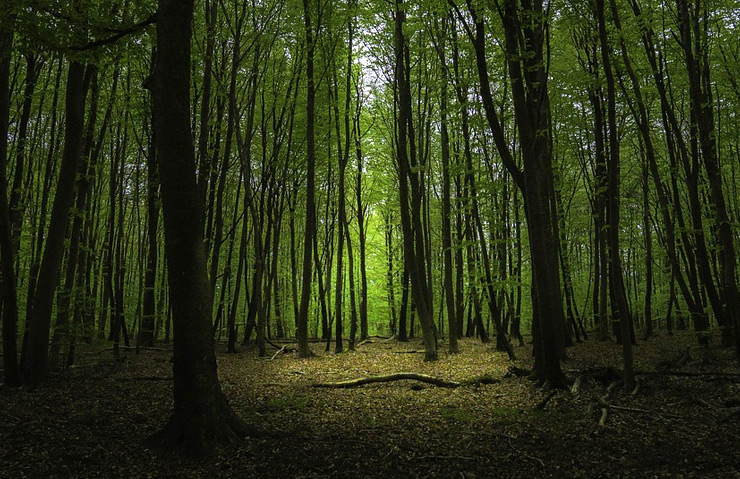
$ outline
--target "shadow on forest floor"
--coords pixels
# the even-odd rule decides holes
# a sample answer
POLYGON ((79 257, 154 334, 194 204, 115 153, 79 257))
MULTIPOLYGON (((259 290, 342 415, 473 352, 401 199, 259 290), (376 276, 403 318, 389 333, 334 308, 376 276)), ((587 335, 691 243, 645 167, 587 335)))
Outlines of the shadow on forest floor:
MULTIPOLYGON (((692 335, 660 336, 641 343, 635 352, 635 369, 650 374, 690 346, 692 360, 679 369, 684 375, 646 374, 639 376, 640 388, 635 396, 616 388, 611 394, 604 426, 600 425, 606 385, 588 376, 577 394, 558 390, 542 409, 536 408, 550 393, 536 389, 526 378, 512 377, 496 383, 443 388, 414 381, 396 381, 346 389, 317 389, 309 385, 404 371, 421 373, 456 382, 485 375, 501 379, 511 364, 504 354, 473 340, 461 341, 461 355, 442 355, 438 362, 424 363, 421 345, 374 339, 358 346, 356 351, 337 355, 323 352, 323 345, 312 344, 316 357, 303 360, 283 352, 259 359, 251 347, 233 356, 219 352, 219 370, 223 388, 239 416, 270 434, 218 452, 212 460, 201 462, 154 455, 141 446, 143 439, 163 425, 172 405, 170 353, 165 349, 126 353, 124 361, 113 361, 110 351, 89 355, 88 365, 62 373, 34 392, 0 387, 0 477, 208 477, 410 477, 501 478, 576 477, 740 477, 740 372, 731 351, 714 346, 709 359, 700 352, 692 335)), ((608 366, 620 368, 620 348, 610 342, 592 341, 572 347, 564 366, 570 378, 608 366)), ((517 349, 519 367, 530 367, 529 346, 517 349)))

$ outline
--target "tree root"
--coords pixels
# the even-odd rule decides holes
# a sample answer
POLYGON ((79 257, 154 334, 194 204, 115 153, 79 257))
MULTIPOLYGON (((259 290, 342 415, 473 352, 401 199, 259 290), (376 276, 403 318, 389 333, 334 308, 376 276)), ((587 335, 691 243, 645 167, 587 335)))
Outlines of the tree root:
POLYGON ((548 402, 554 397, 558 390, 559 389, 552 389, 548 395, 539 403, 535 406, 534 410, 544 410, 548 402))
POLYGON ((216 447, 230 446, 241 443, 245 437, 250 436, 257 437, 262 435, 257 429, 249 426, 233 415, 231 417, 219 415, 216 420, 208 420, 203 416, 184 419, 173 414, 168 421, 164 428, 148 437, 144 442, 144 446, 159 453, 178 453, 186 458, 195 458, 212 456, 216 447))
POLYGON ((147 438, 144 442, 144 446, 154 451, 165 454, 177 453, 186 458, 211 457, 214 453, 216 448, 235 445, 242 442, 245 437, 261 437, 265 434, 256 428, 243 422, 231 409, 223 393, 219 391, 211 404, 203 404, 203 408, 176 409, 170 417, 164 427, 147 438))

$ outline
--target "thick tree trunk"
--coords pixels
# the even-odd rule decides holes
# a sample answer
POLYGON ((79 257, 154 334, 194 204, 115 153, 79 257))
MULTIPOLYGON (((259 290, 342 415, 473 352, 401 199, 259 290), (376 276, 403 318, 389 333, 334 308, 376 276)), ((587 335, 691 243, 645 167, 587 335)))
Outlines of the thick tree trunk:
POLYGON ((174 411, 166 426, 147 440, 150 446, 178 450, 187 456, 208 454, 215 444, 234 441, 246 434, 249 428, 233 414, 218 381, 211 322, 212 294, 207 269, 207 254, 203 239, 203 208, 196 182, 194 149, 190 126, 190 41, 193 6, 192 0, 160 0, 157 27, 157 44, 158 54, 154 77, 154 104, 157 154, 161 183, 161 191, 165 237, 165 252, 167 260, 174 329, 173 371, 174 375, 174 411))
MULTIPOLYGON (((545 62, 545 48, 549 31, 542 1, 522 2, 521 9, 516 0, 506 0, 503 16, 509 72, 511 79, 515 114, 523 163, 525 209, 527 213, 529 239, 532 261, 534 315, 533 319, 534 351, 535 360, 534 373, 544 384, 554 387, 564 386, 564 377, 559 362, 563 339, 558 326, 563 323, 562 301, 558 266, 556 232, 550 193, 553 189, 552 154, 552 133, 549 98, 547 88, 547 66, 545 62)), ((478 43, 484 40, 481 28, 478 35, 478 43)))

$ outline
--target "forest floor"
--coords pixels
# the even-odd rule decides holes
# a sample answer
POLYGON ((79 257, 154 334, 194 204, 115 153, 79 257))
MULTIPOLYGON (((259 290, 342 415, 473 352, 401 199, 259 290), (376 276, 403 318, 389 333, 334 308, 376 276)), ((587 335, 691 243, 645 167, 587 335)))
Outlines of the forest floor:
MULTIPOLYGON (((712 345, 708 355, 700 349, 691 333, 672 336, 660 335, 640 344, 634 352, 640 387, 636 395, 617 387, 604 399, 611 377, 586 376, 577 393, 559 390, 539 409, 550 393, 537 388, 525 377, 511 377, 492 383, 445 388, 408 380, 371 384, 351 389, 315 388, 312 384, 406 371, 430 375, 450 381, 464 381, 485 375, 502 379, 512 364, 503 353, 470 338, 461 342, 461 355, 442 354, 438 362, 424 363, 421 344, 373 339, 344 354, 325 353, 322 344, 312 344, 316 357, 298 360, 288 349, 259 358, 252 347, 228 356, 219 344, 218 362, 222 386, 240 417, 266 431, 264 436, 218 452, 211 460, 199 461, 155 454, 141 446, 144 439, 163 425, 173 404, 169 345, 135 354, 129 350, 122 360, 114 360, 110 351, 90 351, 83 365, 52 377, 44 386, 32 391, 0 387, 0 477, 36 477, 172 477, 193 478, 392 477, 509 478, 569 477, 692 477, 740 478, 740 370, 731 350, 712 345), (689 348, 692 357, 685 365, 668 363, 689 348), (601 426, 604 404, 610 406, 601 426), (669 368, 678 374, 655 373, 669 368)), ((590 341, 569 348, 564 367, 570 378, 604 367, 620 368, 620 348, 611 342, 590 341)), ((531 367, 530 346, 516 348, 518 368, 531 367)))

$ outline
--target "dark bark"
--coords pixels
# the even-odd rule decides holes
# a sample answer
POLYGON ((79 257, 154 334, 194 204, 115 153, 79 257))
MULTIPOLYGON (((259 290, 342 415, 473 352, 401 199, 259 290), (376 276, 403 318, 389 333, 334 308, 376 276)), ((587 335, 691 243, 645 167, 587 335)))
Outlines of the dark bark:
POLYGON ((698 132, 702 161, 710 189, 710 198, 720 250, 719 263, 723 311, 718 317, 726 320, 729 327, 734 329, 736 356, 740 361, 740 293, 735 275, 737 262, 732 227, 722 187, 722 180, 717 151, 717 133, 715 129, 714 108, 707 43, 710 39, 707 30, 708 14, 698 2, 691 12, 687 0, 677 0, 680 37, 688 74, 691 105, 692 133, 698 132))
POLYGON ((30 314, 26 326, 27 334, 24 341, 24 361, 22 365, 24 381, 32 387, 44 380, 48 371, 48 345, 53 301, 59 277, 59 271, 64 251, 64 246, 70 210, 74 201, 74 185, 79 162, 82 154, 85 94, 84 81, 84 65, 73 61, 69 67, 66 91, 64 147, 58 182, 53 204, 48 233, 30 314))
MULTIPOLYGON (((551 193, 553 189, 552 154, 552 133, 545 53, 548 31, 548 20, 541 1, 522 2, 521 9, 516 0, 506 0, 502 16, 505 32, 508 67, 514 102, 514 109, 523 163, 524 184, 519 187, 523 189, 532 262, 533 298, 534 374, 546 385, 554 387, 564 386, 564 377, 559 361, 563 338, 559 330, 563 315, 554 221, 551 193)), ((484 42, 482 22, 479 28, 476 44, 484 42)))
POLYGON ((8 135, 10 104, 10 87, 9 83, 13 38, 13 31, 4 26, 0 26, 0 254, 3 292, 2 299, 3 353, 4 382, 7 386, 14 387, 21 386, 21 377, 18 362, 17 339, 18 311, 16 274, 15 275, 10 214, 8 201, 6 172, 8 156, 8 135))
POLYGON ((616 112, 616 96, 614 75, 611 64, 610 45, 607 36, 604 7, 604 0, 597 0, 596 4, 602 61, 607 87, 607 118, 609 149, 610 154, 607 162, 608 180, 609 189, 607 201, 608 231, 609 274, 611 286, 613 314, 618 316, 620 327, 620 336, 623 348, 624 388, 630 390, 634 387, 634 374, 633 365, 631 324, 632 320, 624 287, 619 236, 620 210, 620 156, 620 148, 617 129, 616 112))
POLYGON ((308 317, 312 279, 312 254, 316 233, 315 178, 315 165, 316 161, 315 144, 315 105, 314 52, 315 48, 312 18, 312 0, 303 0, 303 7, 306 48, 306 77, 307 83, 306 122, 306 215, 304 237, 301 298, 296 328, 296 336, 300 357, 308 357, 310 353, 308 338, 308 317))
MULTIPOLYGON (((146 159, 147 163, 147 238, 148 242, 142 311, 142 321, 139 336, 139 343, 143 346, 153 346, 155 338, 156 302, 156 284, 158 257, 158 231, 160 203, 159 198, 159 180, 157 168, 156 147, 156 140, 153 125, 149 141, 150 145, 149 152, 146 159)), ((151 66, 154 68, 154 58, 151 66)), ((155 120, 152 116, 152 126, 155 120)))
POLYGON ((394 39, 395 61, 395 79, 397 87, 398 105, 397 152, 399 168, 399 187, 401 222, 403 231, 404 261, 409 274, 413 299, 422 331, 425 348, 425 360, 429 361, 438 359, 437 341, 431 306, 431 295, 427 281, 425 251, 422 222, 420 216, 423 194, 418 171, 419 164, 416 155, 411 104, 410 68, 408 47, 404 32, 406 11, 403 0, 396 0, 394 14, 395 20, 394 39))
POLYGON ((451 219, 452 215, 451 208, 450 161, 450 142, 448 128, 447 78, 445 41, 447 25, 447 19, 444 19, 441 29, 435 24, 437 28, 437 52, 444 76, 441 81, 440 103, 441 139, 441 162, 443 178, 442 193, 442 241, 444 269, 443 282, 444 295, 447 313, 448 331, 448 351, 453 354, 459 352, 457 332, 458 330, 453 282, 452 237, 451 219))
POLYGON ((87 67, 85 82, 92 82, 90 108, 90 112, 83 142, 83 151, 76 182, 76 200, 73 215, 72 228, 69 238, 69 246, 64 282, 57 298, 57 314, 52 337, 50 352, 50 370, 58 370, 65 366, 65 359, 60 356, 63 347, 71 340, 69 326, 69 321, 72 296, 75 285, 76 271, 80 257, 80 245, 82 241, 83 225, 90 203, 90 185, 95 169, 95 165, 91 163, 91 159, 94 129, 97 118, 98 98, 97 72, 95 67, 87 67))
POLYGON ((174 411, 165 427, 147 440, 150 446, 177 450, 189 456, 208 454, 216 444, 233 442, 246 434, 249 428, 233 414, 218 380, 211 321, 212 295, 207 269, 207 254, 203 239, 203 207, 196 183, 195 158, 190 126, 190 40, 193 9, 193 1, 160 0, 157 27, 157 63, 154 76, 154 103, 157 155, 160 176, 165 242, 174 331, 173 367, 174 383, 174 411))

